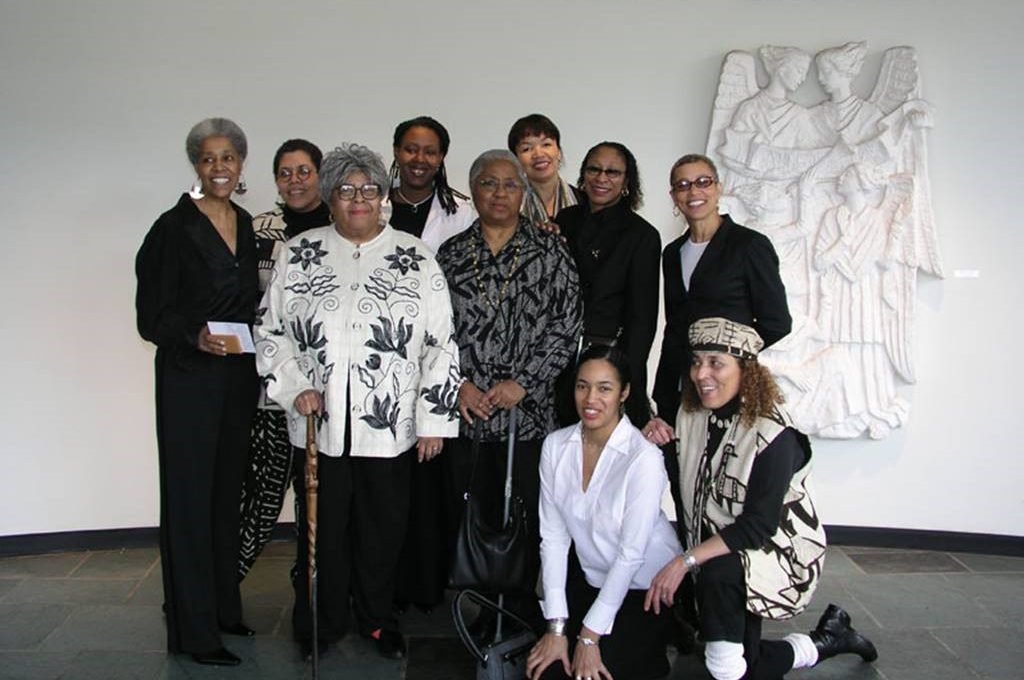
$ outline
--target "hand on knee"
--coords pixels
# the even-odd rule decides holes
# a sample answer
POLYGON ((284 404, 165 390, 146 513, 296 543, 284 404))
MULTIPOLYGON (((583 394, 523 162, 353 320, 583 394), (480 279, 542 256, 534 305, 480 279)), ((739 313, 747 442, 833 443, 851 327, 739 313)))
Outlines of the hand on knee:
POLYGON ((747 665, 743 655, 743 644, 725 641, 711 641, 706 643, 705 652, 705 664, 708 671, 715 680, 740 680, 746 673, 747 665))

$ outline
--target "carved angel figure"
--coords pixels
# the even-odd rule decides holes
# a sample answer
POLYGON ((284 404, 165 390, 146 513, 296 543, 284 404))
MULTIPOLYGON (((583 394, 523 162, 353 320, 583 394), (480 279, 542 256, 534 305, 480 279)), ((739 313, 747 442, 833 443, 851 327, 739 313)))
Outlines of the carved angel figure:
POLYGON ((770 79, 764 89, 758 87, 755 55, 745 51, 732 51, 724 59, 706 152, 720 164, 724 206, 737 218, 768 235, 776 247, 794 321, 794 337, 779 343, 762 356, 780 374, 790 402, 806 405, 802 424, 809 433, 840 438, 861 436, 882 437, 906 422, 909 404, 897 395, 897 379, 914 382, 913 327, 917 271, 943 275, 930 199, 924 131, 932 125, 931 106, 920 98, 920 78, 914 49, 895 46, 884 53, 878 78, 868 98, 855 93, 854 84, 863 69, 867 46, 865 42, 851 42, 820 51, 814 58, 818 80, 828 98, 808 108, 793 100, 793 94, 807 77, 812 59, 798 48, 765 46, 758 51, 770 79))

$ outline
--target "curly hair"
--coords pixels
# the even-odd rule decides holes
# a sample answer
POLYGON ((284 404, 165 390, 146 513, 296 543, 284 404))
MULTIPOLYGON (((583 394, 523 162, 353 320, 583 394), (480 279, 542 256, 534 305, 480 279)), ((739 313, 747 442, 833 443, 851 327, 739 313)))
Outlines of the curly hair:
MULTIPOLYGON (((772 413, 775 407, 784 403, 785 398, 769 370, 754 359, 738 359, 741 371, 741 379, 739 392, 741 403, 739 412, 741 423, 745 426, 752 426, 758 417, 767 417, 772 413)), ((682 396, 682 408, 689 413, 703 408, 693 382, 687 377, 684 381, 682 396)))
POLYGON ((608 148, 618 153, 623 159, 626 166, 624 183, 625 195, 622 202, 631 210, 636 211, 643 205, 643 195, 637 162, 632 152, 623 143, 608 141, 604 141, 590 148, 586 154, 581 165, 577 186, 583 187, 585 182, 585 172, 591 156, 601 148, 608 148))

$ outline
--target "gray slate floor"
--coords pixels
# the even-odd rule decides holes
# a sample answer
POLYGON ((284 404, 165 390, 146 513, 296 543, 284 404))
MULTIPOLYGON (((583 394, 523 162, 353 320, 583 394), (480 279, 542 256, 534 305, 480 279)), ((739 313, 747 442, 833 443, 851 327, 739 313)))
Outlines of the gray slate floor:
MULTIPOLYGON (((226 638, 226 645, 245 660, 238 668, 220 669, 197 666, 189 658, 166 655, 158 552, 154 549, 65 553, 0 559, 0 678, 50 678, 118 680, 124 678, 310 678, 309 668, 298 660, 290 629, 291 592, 288 577, 292 548, 288 543, 271 543, 242 586, 247 623, 259 633, 252 639, 226 638)), ((1024 558, 849 547, 830 548, 823 580, 809 611, 792 621, 765 626, 769 636, 811 629, 828 601, 843 605, 851 614, 855 625, 875 641, 881 658, 871 666, 854 659, 837 658, 815 669, 793 672, 791 678, 884 678, 890 680, 1024 679, 1024 558)), ((368 642, 350 634, 322 662, 321 678, 396 679, 405 677, 405 663, 379 659, 368 642)), ((441 608, 430 615, 412 611, 403 618, 404 633, 414 637, 454 636, 448 611, 441 608)), ((676 658, 672 678, 706 678, 698 657, 676 658)))

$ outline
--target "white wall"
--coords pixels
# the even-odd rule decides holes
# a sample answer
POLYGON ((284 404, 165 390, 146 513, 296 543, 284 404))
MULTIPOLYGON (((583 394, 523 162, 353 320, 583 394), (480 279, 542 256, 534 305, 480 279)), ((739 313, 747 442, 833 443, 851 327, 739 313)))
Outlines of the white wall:
MULTIPOLYGON (((911 424, 887 441, 819 442, 816 486, 827 523, 1022 535, 1024 512, 1021 454, 1022 418, 1014 388, 1024 382, 1020 362, 1020 219, 1021 88, 1023 7, 1017 0, 980 0, 970 3, 923 0, 699 0, 465 2, 377 3, 124 2, 6 0, 0 6, 0 168, 5 212, 0 280, 7 299, 0 345, 5 390, 0 397, 0 535, 154 525, 158 522, 157 471, 153 418, 152 350, 134 332, 134 253, 151 223, 193 180, 182 150, 190 124, 211 114, 235 118, 250 135, 249 194, 241 203, 253 213, 269 208, 274 197, 270 166, 273 150, 286 137, 305 136, 325 147, 350 139, 386 152, 395 123, 424 112, 446 123, 455 138, 447 165, 461 188, 470 159, 485 148, 501 147, 512 120, 535 109, 549 114, 563 129, 567 177, 573 177, 584 149, 602 139, 622 140, 638 157, 648 196, 643 212, 667 241, 681 233, 667 196, 667 169, 680 153, 703 149, 722 56, 730 49, 753 49, 763 43, 792 44, 813 51, 853 39, 868 39, 871 56, 861 85, 868 90, 883 49, 900 43, 918 47, 926 98, 936 106, 936 128, 929 138, 934 197, 947 269, 980 269, 980 279, 922 280, 919 291, 919 383, 907 390, 914 403, 911 424)), ((821 96, 810 83, 803 95, 821 96)))

